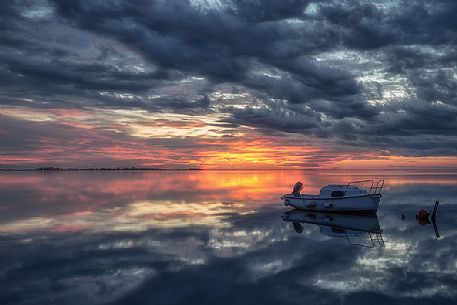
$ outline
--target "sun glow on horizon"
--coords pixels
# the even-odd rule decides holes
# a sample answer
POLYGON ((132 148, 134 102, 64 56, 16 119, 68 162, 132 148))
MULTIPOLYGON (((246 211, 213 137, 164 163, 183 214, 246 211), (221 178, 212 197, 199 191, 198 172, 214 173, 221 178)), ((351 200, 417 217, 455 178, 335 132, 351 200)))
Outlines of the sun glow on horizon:
POLYGON ((291 134, 266 134, 249 127, 227 125, 219 115, 151 114, 144 110, 76 109, 44 109, 39 112, 31 111, 23 107, 2 107, 3 124, 11 129, 2 129, 2 134, 7 136, 19 128, 25 133, 34 134, 36 143, 30 142, 26 145, 37 146, 34 151, 9 148, 0 155, 0 168, 34 168, 44 166, 53 166, 66 168, 103 167, 146 167, 178 169, 183 168, 218 169, 277 169, 286 168, 299 169, 303 168, 326 169, 338 168, 345 169, 422 168, 457 168, 457 157, 453 156, 422 157, 394 155, 384 151, 340 151, 339 147, 329 141, 309 140, 309 137, 291 134))

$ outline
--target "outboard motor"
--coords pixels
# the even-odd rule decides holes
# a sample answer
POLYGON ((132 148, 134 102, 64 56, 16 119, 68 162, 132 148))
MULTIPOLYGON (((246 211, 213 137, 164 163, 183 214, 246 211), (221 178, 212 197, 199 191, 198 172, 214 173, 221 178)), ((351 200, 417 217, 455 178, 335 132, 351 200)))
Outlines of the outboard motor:
POLYGON ((292 193, 292 194, 297 195, 299 195, 301 191, 303 188, 303 183, 299 182, 297 182, 294 186, 292 193))

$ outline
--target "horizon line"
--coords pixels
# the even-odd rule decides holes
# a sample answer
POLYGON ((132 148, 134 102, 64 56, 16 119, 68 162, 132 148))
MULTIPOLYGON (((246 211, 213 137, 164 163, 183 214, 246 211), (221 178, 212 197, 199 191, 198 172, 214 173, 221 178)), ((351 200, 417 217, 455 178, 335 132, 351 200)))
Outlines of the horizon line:
POLYGON ((200 171, 198 170, 207 171, 250 171, 285 170, 324 171, 361 171, 368 170, 391 171, 408 170, 412 171, 435 170, 439 171, 448 170, 457 171, 457 167, 400 167, 378 168, 340 168, 336 167, 332 168, 320 168, 316 167, 292 168, 285 167, 281 168, 276 167, 272 168, 165 168, 143 167, 92 167, 84 168, 86 167, 77 168, 43 167, 36 168, 0 168, 0 171, 8 172, 19 171, 200 171))

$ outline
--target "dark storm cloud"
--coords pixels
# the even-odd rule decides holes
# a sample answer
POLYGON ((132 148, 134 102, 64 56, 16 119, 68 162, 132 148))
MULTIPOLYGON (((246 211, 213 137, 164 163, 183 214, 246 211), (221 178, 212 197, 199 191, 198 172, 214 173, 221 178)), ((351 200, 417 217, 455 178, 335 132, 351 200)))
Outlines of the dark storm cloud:
POLYGON ((444 45, 455 44, 457 41, 456 32, 457 34, 457 23, 454 16, 457 12, 457 2, 450 0, 442 0, 432 3, 422 0, 416 1, 401 1, 402 9, 400 13, 396 14, 391 23, 399 27, 406 44, 423 44, 428 45, 432 44, 439 45, 444 45))
MULTIPOLYGON (((3 5, 1 25, 4 29, 0 35, 3 46, 0 50, 0 90, 2 104, 19 105, 35 108, 77 108, 85 106, 104 106, 124 108, 141 108, 153 111, 166 110, 173 111, 176 107, 183 112, 192 107, 188 106, 181 110, 181 106, 187 104, 174 99, 175 103, 162 107, 168 97, 150 99, 148 93, 154 88, 179 82, 184 76, 179 70, 165 70, 151 66, 141 67, 142 62, 124 54, 114 45, 102 41, 98 42, 96 37, 75 28, 67 28, 59 22, 54 15, 52 6, 46 5, 47 1, 11 2, 3 5), (134 94, 135 98, 124 99, 121 94, 134 94), (47 14, 46 17, 37 17, 32 14, 47 14), (32 98, 33 102, 24 100, 32 98), (158 104, 154 105, 155 100, 158 104)), ((191 111, 198 111, 208 107, 204 94, 193 101, 187 102, 196 108, 191 111)))
POLYGON ((308 0, 289 0, 283 1, 267 0, 261 1, 239 0, 235 0, 230 2, 233 6, 229 6, 228 10, 244 19, 252 22, 267 21, 274 21, 289 18, 299 18, 303 16, 304 10, 310 1, 308 0))
POLYGON ((457 79, 454 71, 447 69, 440 69, 432 73, 428 73, 424 75, 418 75, 409 77, 417 89, 418 96, 424 100, 429 101, 436 101, 447 104, 451 106, 457 106, 457 79))
MULTIPOLYGON (((283 18, 302 17, 306 3, 302 1, 293 1, 282 4, 278 2, 258 2, 240 1, 223 10, 204 12, 187 2, 180 1, 172 2, 146 1, 131 3, 124 1, 119 2, 91 3, 76 1, 55 2, 56 11, 70 24, 75 24, 87 31, 113 38, 134 49, 165 73, 176 70, 184 73, 203 76, 215 83, 224 82, 236 82, 245 86, 268 92, 274 98, 286 99, 293 103, 313 103, 318 106, 318 99, 329 99, 347 107, 342 113, 341 106, 331 107, 322 110, 337 117, 359 115, 357 109, 369 113, 359 95, 360 91, 351 74, 335 69, 330 69, 299 57, 316 49, 323 43, 328 44, 305 25, 289 23, 283 18), (284 75, 284 79, 279 80, 253 72, 264 68, 276 67, 284 75)), ((135 91, 153 89, 152 75, 144 74, 119 73, 103 65, 94 65, 89 72, 87 67, 63 63, 52 58, 50 62, 21 66, 10 69, 11 65, 6 62, 6 70, 14 76, 19 76, 25 80, 40 79, 39 86, 52 84, 51 89, 68 89, 135 91)))
POLYGON ((258 89, 268 93, 270 97, 274 98, 287 100, 289 104, 304 104, 310 106, 315 110, 336 118, 351 117, 371 117, 377 114, 377 109, 369 106, 362 102, 360 95, 360 89, 350 73, 320 65, 303 57, 299 57, 292 60, 285 60, 282 62, 273 61, 272 63, 283 70, 288 72, 288 76, 284 76, 279 79, 265 75, 256 75, 248 77, 243 83, 251 88, 258 89))
POLYGON ((339 42, 350 48, 359 49, 373 49, 382 47, 394 43, 397 38, 393 28, 391 28, 389 23, 386 23, 388 17, 379 9, 374 4, 366 3, 353 2, 346 4, 335 2, 330 5, 323 4, 319 10, 321 17, 336 27, 336 30, 339 34, 339 42))
POLYGON ((229 123, 236 124, 249 122, 250 126, 267 129, 271 128, 279 131, 301 133, 311 129, 318 129, 321 123, 322 123, 317 112, 306 109, 296 110, 295 111, 293 106, 288 105, 284 102, 271 102, 259 108, 248 107, 243 109, 234 108, 228 109, 232 116, 224 120, 229 123), (306 117, 306 121, 302 120, 306 117))
POLYGON ((457 4, 451 0, 445 0, 435 1, 432 5, 429 1, 419 0, 415 1, 386 1, 376 4, 358 1, 342 4, 338 2, 323 2, 320 6, 319 15, 337 27, 336 31, 340 34, 340 42, 351 48, 358 49, 371 49, 394 45, 448 45, 456 43, 457 23, 454 16, 457 12, 457 4))
MULTIPOLYGON (((326 3, 321 4, 316 18, 320 18, 334 25, 332 30, 338 32, 337 39, 338 43, 350 49, 371 52, 376 59, 380 54, 387 68, 384 73, 389 77, 407 77, 410 87, 406 89, 413 93, 415 97, 398 98, 370 108, 366 106, 357 110, 357 104, 345 103, 342 108, 351 109, 352 115, 336 109, 339 103, 322 101, 310 105, 313 110, 327 115, 331 112, 325 110, 326 105, 333 110, 333 116, 340 120, 328 120, 314 121, 313 116, 300 114, 285 106, 278 111, 275 107, 238 109, 234 111, 232 122, 284 131, 311 134, 325 137, 332 135, 340 138, 340 142, 352 145, 384 148, 388 147, 403 154, 426 155, 455 154, 457 150, 456 132, 457 128, 456 89, 455 53, 457 30, 455 19, 452 15, 457 7, 453 1, 441 1, 432 7, 421 1, 416 1, 411 6, 410 2, 393 3, 386 2, 387 10, 371 4, 352 2, 350 4, 326 3)), ((368 90, 364 97, 375 98, 368 90)), ((364 91, 368 89, 362 82, 360 90, 364 91)), ((382 85, 379 85, 378 96, 382 91, 382 85)), ((335 84, 334 88, 343 88, 335 84)))
MULTIPOLYGON (((136 75, 131 73, 117 71, 104 65, 96 64, 85 65, 68 63, 58 60, 43 64, 44 63, 37 64, 32 61, 21 60, 15 59, 4 59, 3 63, 8 71, 18 77, 15 79, 3 79, 5 85, 27 85, 40 90, 50 90, 54 87, 59 88, 59 85, 67 85, 76 90, 86 89, 93 90, 116 90, 129 92, 144 91, 152 87, 152 80, 157 78, 153 73, 136 75)), ((160 77, 165 76, 160 73, 160 77)))
POLYGON ((184 114, 203 114, 209 111, 210 99, 206 96, 200 97, 194 100, 190 100, 187 96, 176 96, 174 97, 159 98, 151 100, 151 106, 148 110, 162 111, 167 110, 171 112, 179 113, 184 114))
POLYGON ((323 40, 304 23, 293 24, 283 18, 303 17, 304 1, 292 1, 286 5, 273 2, 256 2, 240 1, 222 10, 204 12, 189 2, 177 1, 173 2, 145 1, 132 3, 125 1, 98 3, 90 3, 78 1, 55 2, 57 10, 70 24, 74 23, 85 30, 113 38, 134 49, 151 62, 164 70, 177 70, 187 73, 204 76, 214 83, 227 82, 236 82, 248 87, 265 91, 275 98, 285 99, 292 103, 320 105, 319 99, 332 100, 337 106, 317 109, 335 117, 366 115, 371 116, 377 112, 364 104, 360 96, 360 89, 351 74, 340 70, 328 68, 299 56, 316 50, 323 44, 332 44, 323 40), (273 67, 285 76, 280 79, 264 76, 261 71, 273 67))
POLYGON ((456 122, 456 79, 457 3, 449 0, 434 1, 433 5, 426 1, 387 1, 378 3, 327 1, 257 1, 239 0, 218 2, 166 1, 108 1, 52 1, 6 2, 1 4, 0 39, 4 47, 0 51, 0 92, 3 96, 2 104, 21 104, 36 107, 61 107, 104 106, 116 108, 142 108, 152 112, 205 113, 222 109, 232 116, 224 120, 235 125, 246 125, 268 130, 304 134, 327 138, 334 137, 343 144, 383 148, 390 143, 403 153, 423 154, 455 154, 456 122), (230 83, 261 97, 256 104, 242 109, 228 106, 212 110, 210 97, 217 84, 230 83), (375 93, 363 77, 375 72, 391 85, 405 78, 408 96, 396 98, 382 97, 388 85, 378 83, 375 93), (208 84, 192 91, 155 95, 165 86, 182 86, 181 81, 192 76, 203 77, 208 84), (333 55, 335 51, 355 52, 369 58, 363 68, 353 68, 356 62, 333 55), (335 66, 329 58, 329 54, 343 63, 335 66), (46 103, 20 101, 16 98, 29 98, 46 103), (62 36, 71 37, 68 48, 62 36), (128 100, 121 94, 132 94, 128 100), (56 33, 60 35, 58 39, 51 39, 56 33), (376 98, 384 103, 372 103, 376 98), (382 65, 374 65, 377 59, 382 65))

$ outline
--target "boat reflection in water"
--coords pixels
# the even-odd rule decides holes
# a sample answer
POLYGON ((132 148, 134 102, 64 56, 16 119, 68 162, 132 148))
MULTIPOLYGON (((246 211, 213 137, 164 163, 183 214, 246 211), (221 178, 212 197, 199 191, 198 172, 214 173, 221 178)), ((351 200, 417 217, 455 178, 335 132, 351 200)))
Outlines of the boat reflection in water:
POLYGON ((295 209, 285 212, 282 216, 283 220, 292 223, 294 230, 298 233, 302 233, 304 229, 302 224, 313 224, 318 225, 321 233, 331 237, 339 237, 346 238, 348 243, 352 245, 357 246, 373 248, 376 244, 384 248, 384 243, 378 219, 376 215, 365 216, 357 215, 331 213, 317 212, 312 212, 295 209), (354 241, 358 241, 360 237, 366 237, 363 243, 354 241))

